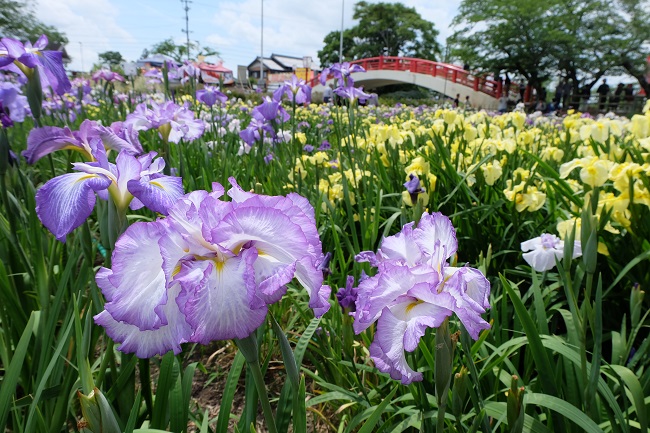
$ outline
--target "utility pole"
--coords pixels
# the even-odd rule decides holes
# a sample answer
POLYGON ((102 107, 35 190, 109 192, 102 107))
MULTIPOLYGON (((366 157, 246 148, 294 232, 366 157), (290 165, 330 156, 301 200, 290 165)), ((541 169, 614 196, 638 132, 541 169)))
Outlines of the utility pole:
POLYGON ((79 42, 80 48, 80 52, 81 68, 82 73, 84 69, 83 54, 83 47, 82 42, 79 42))
POLYGON ((189 0, 181 0, 181 3, 184 3, 185 17, 186 24, 185 29, 186 30, 180 30, 186 34, 187 59, 189 62, 190 58, 190 44, 189 33, 190 35, 189 26, 189 17, 188 13, 190 9, 188 4, 193 2, 189 0))
POLYGON ((339 54, 339 63, 343 63, 343 58, 342 54, 343 50, 343 42, 344 22, 344 4, 345 4, 344 0, 342 0, 342 4, 341 23, 340 39, 339 54))
POLYGON ((260 39, 260 79, 257 84, 257 88, 264 90, 264 0, 259 0, 262 5, 262 28, 260 31, 261 36, 260 39))

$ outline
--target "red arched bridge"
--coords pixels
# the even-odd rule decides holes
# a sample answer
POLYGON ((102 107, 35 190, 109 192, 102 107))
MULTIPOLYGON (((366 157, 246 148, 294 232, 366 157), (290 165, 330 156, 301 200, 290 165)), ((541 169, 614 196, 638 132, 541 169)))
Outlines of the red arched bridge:
MULTIPOLYGON (((501 83, 491 79, 475 75, 457 66, 429 60, 405 57, 380 56, 352 61, 351 63, 360 65, 365 69, 366 73, 353 73, 352 77, 356 83, 363 85, 367 89, 374 89, 388 85, 405 83, 413 84, 430 89, 450 97, 460 96, 461 103, 468 95, 472 106, 480 108, 496 108, 497 100, 501 93, 501 83)), ((319 83, 320 76, 312 80, 311 84, 315 92, 323 91, 323 86, 319 83)))

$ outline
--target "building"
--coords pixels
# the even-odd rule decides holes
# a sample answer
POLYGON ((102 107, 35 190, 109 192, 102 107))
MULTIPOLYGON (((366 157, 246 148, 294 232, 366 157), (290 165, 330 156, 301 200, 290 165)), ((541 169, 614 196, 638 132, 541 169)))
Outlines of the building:
MULTIPOLYGON (((273 87, 278 84, 290 79, 294 73, 300 78, 308 81, 313 78, 314 74, 320 71, 320 65, 313 61, 311 57, 298 57, 274 54, 269 57, 264 57, 263 62, 264 78, 269 83, 269 87, 273 87)), ((247 68, 248 78, 259 79, 262 66, 259 55, 254 61, 249 64, 247 68)))

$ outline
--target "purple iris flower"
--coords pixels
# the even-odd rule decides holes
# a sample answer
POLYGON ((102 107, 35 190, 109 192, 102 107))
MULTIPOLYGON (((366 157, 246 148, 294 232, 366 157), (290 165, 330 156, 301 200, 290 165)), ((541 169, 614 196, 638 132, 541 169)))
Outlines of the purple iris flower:
POLYGON ((294 74, 290 81, 286 81, 273 93, 273 100, 279 102, 281 101, 283 96, 286 95, 290 100, 296 104, 309 104, 311 101, 311 88, 304 80, 300 79, 294 74))
POLYGON ((251 113, 252 117, 259 120, 263 120, 267 122, 275 121, 286 122, 290 119, 290 116, 278 101, 273 100, 269 97, 266 97, 262 103, 254 108, 251 113))
POLYGON ((228 193, 232 201, 223 201, 224 187, 213 183, 213 192, 196 191, 182 197, 170 208, 168 217, 151 222, 139 222, 131 225, 117 241, 112 258, 112 269, 100 268, 95 280, 106 298, 105 310, 95 316, 95 322, 105 328, 108 335, 120 345, 119 350, 144 358, 172 351, 179 354, 183 342, 207 344, 213 340, 244 339, 263 323, 270 304, 277 302, 286 292, 288 283, 295 277, 310 294, 309 305, 319 317, 329 309, 330 288, 323 284, 322 272, 315 266, 322 258, 322 246, 318 235, 313 208, 306 199, 294 193, 285 196, 266 196, 246 192, 230 177, 233 187, 228 193))
POLYGON ((0 124, 4 129, 8 128, 13 127, 14 123, 7 113, 7 112, 3 106, 3 104, 1 100, 0 101, 0 124))
POLYGON ((200 137, 204 133, 205 125, 203 121, 195 118, 194 112, 190 110, 187 102, 184 106, 179 106, 170 101, 159 104, 151 101, 151 108, 145 103, 138 104, 134 112, 127 115, 125 125, 132 125, 135 130, 139 131, 153 129, 158 129, 163 139, 167 140, 174 143, 179 143, 181 139, 192 141, 200 137))
POLYGON ((81 90, 81 91, 84 96, 89 94, 92 90, 89 80, 79 77, 77 77, 72 80, 71 84, 73 88, 77 89, 77 91, 81 90))
POLYGON ((181 77, 180 82, 184 84, 192 78, 198 79, 201 73, 200 69, 193 64, 188 61, 186 61, 177 69, 176 73, 178 77, 181 77))
POLYGON ((338 86, 353 86, 354 82, 351 76, 352 73, 361 72, 366 72, 364 68, 356 64, 351 64, 347 61, 342 63, 336 63, 328 67, 323 69, 320 75, 320 80, 322 85, 326 85, 327 80, 329 75, 331 75, 338 80, 338 86))
POLYGON ((71 89, 71 85, 64 68, 62 60, 62 53, 58 51, 51 51, 45 50, 48 43, 48 39, 44 34, 32 45, 29 41, 24 44, 19 41, 9 38, 4 38, 0 39, 0 69, 7 69, 17 73, 28 75, 29 73, 28 69, 38 69, 41 79, 43 88, 51 86, 57 94, 61 95, 67 92, 71 89))
POLYGON ((272 126, 268 123, 263 120, 260 120, 256 118, 252 118, 248 126, 243 130, 239 134, 241 139, 247 144, 251 146, 262 139, 266 135, 271 136, 271 137, 275 136, 275 132, 272 126))
POLYGON ((477 339, 480 331, 490 326, 481 316, 489 306, 490 283, 479 270, 468 267, 451 267, 447 261, 457 252, 456 234, 451 221, 440 213, 424 213, 416 229, 411 222, 404 226, 400 233, 384 239, 377 253, 369 251, 360 253, 355 260, 362 262, 366 261, 378 269, 377 274, 360 282, 357 295, 354 328, 357 335, 377 321, 376 337, 370 347, 370 355, 379 370, 390 374, 393 379, 400 380, 404 384, 422 380, 422 374, 411 369, 405 358, 405 351, 413 352, 427 329, 439 327, 445 319, 455 313, 473 338, 477 339))
POLYGON ((12 83, 4 81, 5 82, 0 82, 0 103, 8 110, 10 119, 14 122, 20 123, 24 121, 26 114, 29 113, 29 107, 27 99, 22 93, 20 87, 12 83))
POLYGON ((331 149, 331 145, 327 140, 323 140, 318 150, 324 151, 327 150, 331 149))
POLYGON ((362 88, 358 88, 351 86, 347 86, 345 87, 340 87, 334 90, 334 94, 335 93, 342 98, 347 99, 351 101, 354 101, 358 99, 365 100, 369 99, 371 96, 363 91, 362 88))
POLYGON ((358 287, 354 287, 354 277, 348 276, 346 281, 346 285, 344 288, 340 288, 336 295, 338 302, 342 309, 352 312, 354 312, 356 308, 356 303, 358 291, 358 287))
POLYGON ((309 153, 313 152, 315 146, 308 144, 304 146, 303 149, 305 152, 309 153))
POLYGON ((264 157, 264 161, 267 165, 268 164, 274 159, 274 156, 271 152, 264 157))
POLYGON ((124 77, 117 73, 108 69, 101 69, 92 74, 92 79, 96 82, 100 80, 103 80, 107 82, 111 82, 118 81, 123 82, 125 81, 124 77))
POLYGON ((410 196, 412 203, 416 203, 418 198, 418 194, 426 192, 424 188, 421 186, 419 178, 415 175, 411 173, 409 176, 409 180, 403 184, 410 196))
POLYGON ((62 128, 51 126, 31 129, 27 141, 27 149, 21 153, 29 164, 33 164, 41 158, 57 150, 75 150, 80 152, 90 161, 94 160, 94 148, 98 147, 98 143, 102 143, 107 150, 125 151, 135 155, 140 154, 144 151, 137 138, 137 131, 121 122, 114 123, 109 128, 101 126, 97 122, 86 119, 81 124, 78 131, 72 131, 67 127, 62 128))
POLYGON ((221 103, 225 103, 228 99, 226 95, 221 92, 218 87, 212 86, 205 86, 204 88, 196 92, 196 97, 198 101, 205 103, 208 107, 212 107, 218 100, 221 103))
POLYGON ((151 69, 142 75, 150 79, 147 81, 151 84, 157 84, 162 82, 163 80, 163 75, 161 71, 159 69, 155 68, 151 68, 151 69))
POLYGON ((36 212, 43 225, 51 231, 59 241, 64 242, 67 235, 82 224, 93 211, 96 200, 95 193, 105 200, 110 196, 119 211, 125 211, 130 204, 133 210, 145 206, 156 212, 167 215, 167 210, 183 193, 182 178, 161 175, 165 162, 160 158, 154 160, 155 151, 137 158, 123 151, 118 155, 115 165, 108 162, 103 146, 99 146, 93 149, 97 162, 85 163, 73 163, 75 172, 61 175, 50 180, 39 189, 36 195, 36 212))

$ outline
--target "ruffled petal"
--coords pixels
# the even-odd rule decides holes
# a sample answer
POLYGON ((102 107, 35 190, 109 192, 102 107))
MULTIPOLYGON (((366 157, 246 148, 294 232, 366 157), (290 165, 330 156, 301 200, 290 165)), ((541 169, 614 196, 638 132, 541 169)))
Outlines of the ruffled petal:
POLYGON ((289 264, 304 256, 308 244, 301 227, 295 224, 284 214, 280 211, 272 208, 254 206, 238 207, 231 212, 224 216, 220 224, 213 228, 211 235, 212 242, 220 244, 235 253, 242 247, 250 242, 258 251, 260 255, 269 255, 282 263, 289 264))
POLYGON ((296 262, 296 277, 301 285, 306 288, 310 296, 309 307, 313 310, 316 317, 320 317, 326 313, 330 307, 329 300, 331 293, 331 288, 327 285, 323 285, 323 275, 322 270, 317 267, 310 257, 304 257, 296 262))
POLYGON ((377 368, 381 371, 390 374, 391 378, 396 380, 400 380, 402 384, 407 385, 414 381, 422 381, 422 374, 413 370, 408 364, 406 360, 403 341, 407 326, 407 322, 402 321, 395 317, 389 309, 385 308, 378 322, 375 338, 370 348, 370 354, 377 368))
POLYGON ((80 172, 66 174, 53 178, 40 188, 36 195, 36 212, 43 225, 49 229, 59 241, 65 242, 65 236, 82 224, 93 211, 96 199, 95 191, 106 189, 111 184, 110 180, 101 175, 80 172))
POLYGON ((182 178, 178 177, 160 175, 156 177, 150 176, 146 176, 137 180, 130 180, 128 183, 128 190, 144 204, 145 206, 154 211, 164 215, 168 215, 168 210, 184 193, 183 189, 182 178))
POLYGON ((455 254, 457 250, 457 242, 455 230, 449 218, 437 212, 432 214, 423 214, 417 228, 412 232, 415 240, 425 254, 429 255, 433 255, 438 242, 444 249, 444 254, 443 256, 445 260, 449 258, 455 254))
POLYGON ((168 323, 164 307, 167 302, 167 287, 162 256, 158 242, 165 233, 165 226, 159 222, 138 222, 129 227, 116 243, 112 258, 112 275, 108 276, 111 286, 102 287, 102 292, 110 302, 106 303, 105 308, 115 320, 125 322, 135 326, 141 330, 150 330, 157 329, 168 323))
POLYGON ((266 304, 256 295, 255 276, 253 264, 257 256, 255 249, 246 249, 241 255, 214 262, 207 260, 184 263, 175 280, 180 283, 186 295, 187 301, 183 308, 184 313, 194 332, 189 340, 205 345, 214 340, 241 339, 247 337, 264 321, 267 311, 266 304))
POLYGON ((477 283, 472 279, 476 278, 472 275, 469 280, 465 279, 465 274, 469 268, 461 268, 447 278, 442 289, 451 295, 454 299, 455 304, 453 310, 467 330, 471 337, 476 340, 481 330, 490 328, 490 324, 482 318, 481 314, 485 312, 485 308, 478 302, 467 294, 468 281, 470 281, 474 284, 477 283))
POLYGON ((167 324, 153 330, 142 330, 131 323, 117 321, 106 309, 94 317, 96 323, 105 328, 107 333, 115 342, 120 343, 119 350, 126 353, 134 353, 139 358, 149 358, 155 355, 161 355, 171 350, 177 355, 182 350, 180 344, 188 341, 192 330, 178 306, 176 299, 180 292, 180 285, 176 284, 169 289, 167 302, 163 307, 163 311, 168 320, 167 324))
POLYGON ((381 244, 380 250, 382 258, 392 260, 400 260, 409 266, 413 266, 420 263, 422 259, 422 252, 417 244, 413 235, 413 223, 409 223, 404 226, 400 232, 395 235, 384 238, 381 244))
POLYGON ((354 329, 357 334, 364 330, 380 317, 381 312, 400 296, 405 295, 419 283, 426 283, 435 287, 438 281, 438 275, 429 266, 420 266, 411 268, 397 263, 385 262, 381 271, 376 275, 363 281, 359 285, 354 324, 354 329))

